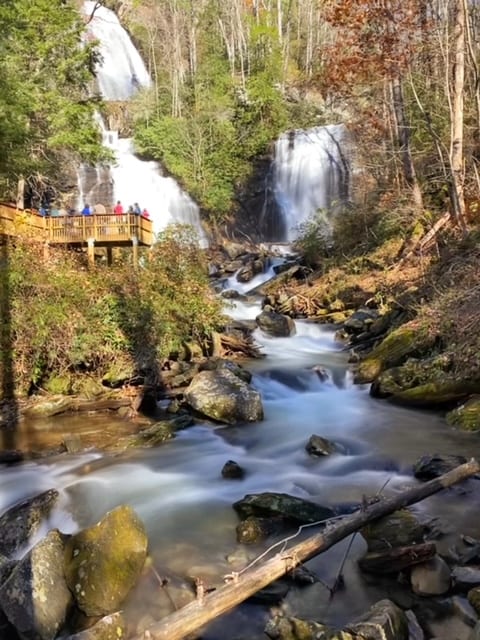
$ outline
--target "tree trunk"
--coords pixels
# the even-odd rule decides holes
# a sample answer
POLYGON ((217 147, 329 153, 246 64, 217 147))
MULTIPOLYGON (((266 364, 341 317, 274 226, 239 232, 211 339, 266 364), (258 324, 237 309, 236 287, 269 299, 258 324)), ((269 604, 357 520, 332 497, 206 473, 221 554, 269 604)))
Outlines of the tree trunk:
POLYGON ((412 157, 410 143, 410 132, 406 117, 402 85, 400 77, 397 73, 391 82, 393 104, 396 123, 398 144, 403 171, 405 181, 412 191, 412 195, 415 208, 419 211, 423 210, 423 203, 422 194, 418 182, 412 157))
POLYGON ((148 635, 137 636, 134 640, 142 640, 146 637, 156 640, 181 640, 248 598, 272 582, 306 561, 325 551, 341 540, 362 528, 368 523, 402 508, 415 503, 443 489, 453 485, 479 472, 480 467, 477 461, 473 460, 437 478, 419 486, 415 486, 389 498, 383 499, 353 514, 342 519, 339 523, 328 526, 321 532, 310 537, 291 548, 278 554, 258 567, 249 569, 244 574, 231 574, 232 581, 206 596, 198 592, 196 600, 168 616, 148 629, 148 635))
POLYGON ((459 227, 466 231, 465 214, 464 185, 464 162, 463 145, 464 91, 465 56, 465 11, 463 0, 455 0, 455 30, 454 34, 455 50, 455 61, 453 69, 452 114, 452 134, 450 151, 452 171, 452 191, 451 195, 453 214, 459 227))

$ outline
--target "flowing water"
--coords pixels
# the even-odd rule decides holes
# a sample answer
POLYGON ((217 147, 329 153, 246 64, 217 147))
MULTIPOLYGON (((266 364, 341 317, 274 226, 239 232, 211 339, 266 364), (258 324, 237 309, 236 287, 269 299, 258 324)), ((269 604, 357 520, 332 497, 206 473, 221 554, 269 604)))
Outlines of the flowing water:
MULTIPOLYGON (((267 357, 250 363, 254 385, 262 394, 266 419, 260 423, 221 427, 202 423, 179 433, 175 439, 159 447, 108 456, 92 451, 79 455, 64 455, 1 469, 0 512, 19 500, 55 486, 61 493, 61 501, 48 524, 68 533, 94 523, 115 506, 126 503, 133 506, 146 524, 150 542, 150 552, 160 574, 171 573, 183 576, 221 576, 233 570, 226 557, 238 551, 234 530, 238 521, 231 504, 248 493, 267 491, 284 492, 334 506, 361 502, 363 496, 383 491, 387 496, 414 482, 410 465, 422 454, 435 452, 480 455, 478 436, 451 431, 439 415, 396 407, 371 398, 366 387, 353 386, 344 354, 330 329, 304 321, 296 321, 297 334, 288 338, 268 338, 257 329, 255 336, 267 357), (336 442, 339 452, 321 459, 310 458, 304 449, 310 435, 315 433, 336 442), (243 480, 223 480, 220 471, 227 460, 235 460, 247 471, 243 480), (328 371, 328 378, 322 381, 313 367, 319 366, 328 371)), ((341 625, 364 610, 387 593, 379 580, 372 584, 356 570, 356 561, 366 548, 360 536, 356 536, 344 568, 345 588, 332 599, 323 584, 289 591, 287 605, 292 612, 341 625)), ((446 550, 457 531, 479 537, 476 515, 478 496, 471 490, 477 481, 473 480, 462 489, 454 489, 424 501, 413 509, 424 519, 436 518, 446 535, 438 544, 446 550)), ((260 637, 267 611, 260 605, 246 604, 213 626, 201 637, 212 640, 260 637), (233 622, 244 634, 231 632, 233 622)), ((52 424, 57 437, 79 432, 85 439, 91 430, 127 431, 127 424, 103 415, 56 419, 52 424)), ((308 564, 326 582, 332 585, 349 541, 345 541, 308 564)), ((260 311, 259 303, 241 301, 231 311, 235 317, 252 318, 260 311)), ((31 435, 44 433, 45 424, 29 425, 31 435)), ((249 559, 261 551, 264 547, 245 547, 249 559)))

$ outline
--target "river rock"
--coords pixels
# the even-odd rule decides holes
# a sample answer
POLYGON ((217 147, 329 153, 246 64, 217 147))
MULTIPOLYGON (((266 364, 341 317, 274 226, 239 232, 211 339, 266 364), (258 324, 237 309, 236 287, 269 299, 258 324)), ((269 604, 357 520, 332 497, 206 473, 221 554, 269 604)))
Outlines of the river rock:
POLYGON ((221 471, 222 477, 229 479, 241 479, 244 477, 245 473, 244 469, 236 462, 232 460, 228 460, 224 465, 221 471))
POLYGON ((250 516, 263 517, 280 516, 292 522, 303 524, 316 522, 325 520, 334 516, 335 514, 333 510, 310 501, 283 493, 266 492, 258 494, 249 494, 232 505, 242 520, 250 516))
POLYGON ((366 383, 371 382, 384 370, 401 364, 409 357, 421 356, 428 352, 434 345, 437 339, 437 334, 429 329, 426 325, 420 325, 418 321, 412 321, 399 327, 393 331, 377 346, 370 352, 366 359, 360 362, 355 373, 355 383, 366 383))
POLYGON ((41 398, 35 398, 30 406, 25 409, 24 413, 26 416, 39 417, 49 417, 71 410, 74 405, 73 399, 71 397, 61 396, 52 396, 47 399, 41 398))
POLYGON ((88 616, 103 616, 116 612, 138 579, 145 561, 148 542, 143 524, 130 506, 120 506, 107 514, 99 523, 72 536, 67 544, 65 556, 65 573, 68 585, 74 595, 78 607, 88 616))
POLYGON ((468 462, 464 456, 452 455, 445 455, 435 454, 423 456, 413 464, 413 470, 414 475, 417 479, 424 480, 429 480, 438 477, 462 464, 468 462))
POLYGON ((405 615, 407 619, 408 627, 408 640, 425 640, 425 635, 419 623, 415 614, 412 610, 405 611, 405 615))
POLYGON ((397 573, 411 566, 428 560, 436 554, 436 548, 434 543, 421 543, 405 547, 393 547, 384 551, 367 553, 366 555, 359 559, 358 564, 363 571, 376 574, 386 574, 397 573))
POLYGON ((449 591, 451 583, 451 573, 449 567, 442 558, 436 556, 426 562, 415 566, 412 569, 410 578, 412 589, 416 594, 424 596, 441 595, 449 591))
POLYGON ((476 587, 480 586, 480 567, 455 567, 452 572, 452 576, 453 584, 458 590, 467 591, 476 587))
POLYGON ((256 321, 260 329, 270 336, 277 337, 287 337, 292 335, 296 332, 294 320, 287 316, 274 311, 264 310, 256 317, 256 321))
POLYGON ((459 407, 447 413, 446 416, 447 423, 460 429, 467 431, 476 431, 480 430, 480 396, 474 396, 459 407))
POLYGON ((126 637, 127 627, 122 615, 120 611, 111 615, 104 617, 91 627, 70 636, 65 640, 121 640, 126 637))
POLYGON ((313 434, 310 437, 305 447, 306 450, 310 455, 318 457, 323 456, 327 456, 335 452, 336 448, 334 444, 330 441, 318 435, 313 434))
POLYGON ((184 414, 176 416, 168 420, 157 421, 152 425, 136 434, 119 439, 116 443, 115 448, 120 449, 146 447, 154 447, 173 438, 177 431, 190 427, 194 424, 194 420, 192 416, 184 414))
POLYGON ((470 603, 473 607, 479 616, 480 614, 480 587, 475 587, 469 591, 467 596, 470 603))
POLYGON ((322 624, 293 617, 287 617, 278 616, 269 620, 265 628, 265 634, 273 640, 356 640, 350 633, 343 631, 336 631, 322 624))
POLYGON ((65 538, 58 530, 51 530, 32 550, 21 559, 6 582, 0 588, 0 607, 24 640, 53 640, 63 625, 72 597, 65 581, 63 565, 65 538))
POLYGON ((284 519, 281 517, 275 517, 265 518, 250 516, 237 525, 236 532, 237 541, 242 544, 253 544, 258 542, 273 534, 279 533, 285 525, 284 519))
POLYGON ((225 239, 222 243, 222 247, 226 254, 230 260, 234 260, 247 252, 246 246, 242 244, 231 241, 225 239))
POLYGON ((394 547, 403 547, 422 542, 425 530, 424 526, 420 524, 412 512, 406 509, 401 509, 389 515, 379 519, 369 524, 362 529, 361 533, 367 543, 368 551, 373 552, 388 550, 394 547))
POLYGON ((36 496, 23 501, 7 510, 0 518, 0 553, 7 556, 13 554, 28 543, 30 539, 38 530, 43 522, 49 515, 54 506, 58 500, 59 494, 54 488, 36 496))
POLYGON ((202 371, 196 375, 185 392, 186 401, 195 410, 208 417, 223 423, 232 424, 239 422, 253 422, 263 420, 263 408, 260 394, 228 369, 223 367, 213 371, 202 371))
POLYGON ((363 639, 367 640, 408 640, 409 632, 407 619, 403 611, 390 600, 385 599, 380 601, 373 605, 367 613, 360 617, 357 621, 346 626, 346 630, 351 633, 355 638, 358 636, 363 639))

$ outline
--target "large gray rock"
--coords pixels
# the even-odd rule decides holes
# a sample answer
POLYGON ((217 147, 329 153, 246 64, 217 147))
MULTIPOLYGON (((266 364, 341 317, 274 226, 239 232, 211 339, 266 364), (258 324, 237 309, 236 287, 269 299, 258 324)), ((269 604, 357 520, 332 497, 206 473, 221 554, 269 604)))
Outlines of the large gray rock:
POLYGON ((261 330, 273 337, 287 337, 293 335, 296 330, 294 321, 289 317, 278 313, 274 311, 269 311, 265 310, 256 317, 256 321, 261 330))
POLYGON ((347 625, 346 630, 351 633, 356 638, 358 637, 367 640, 407 640, 409 636, 408 621, 403 611, 390 600, 385 599, 378 602, 371 607, 369 611, 365 614, 357 621, 351 624, 347 625))
POLYGON ((329 508, 301 498, 282 493, 266 492, 264 493, 247 495, 242 499, 232 505, 242 519, 245 519, 251 516, 262 518, 280 516, 290 521, 302 524, 317 522, 333 517, 335 514, 333 510, 329 508))
POLYGON ((415 477, 421 480, 429 480, 440 476, 457 467, 458 466, 467 462, 466 458, 464 456, 454 455, 445 455, 436 454, 432 455, 425 455, 415 462, 413 466, 413 472, 415 477))
POLYGON ((263 419, 263 409, 260 394, 226 367, 222 367, 213 371, 203 371, 196 375, 185 392, 186 401, 195 410, 210 418, 223 423, 232 424, 239 422, 255 422, 263 419))
POLYGON ((443 595, 449 591, 451 584, 451 573, 449 567, 442 558, 436 556, 426 562, 415 566, 412 569, 410 578, 412 589, 416 594, 424 596, 443 595))
POLYGON ((0 519, 0 553, 9 556, 28 544, 31 538, 39 529, 42 523, 49 515, 59 496, 58 491, 52 489, 29 499, 25 500, 14 506, 4 513, 0 519))
POLYGON ((107 514, 99 523, 72 536, 67 545, 65 555, 65 572, 67 583, 75 598, 78 607, 88 616, 102 616, 111 614, 117 611, 136 582, 142 570, 146 557, 148 541, 143 524, 130 506, 120 506, 107 514))
POLYGON ((53 640, 63 625, 72 599, 64 577, 63 562, 65 547, 65 537, 57 530, 52 530, 26 555, 19 562, 8 579, 0 588, 0 606, 11 623, 17 630, 22 639, 29 640, 53 640))
POLYGON ((361 532, 367 543, 369 552, 388 550, 394 547, 406 546, 423 541, 424 531, 424 526, 420 524, 412 512, 405 509, 401 509, 390 515, 386 516, 371 523, 364 527, 361 532))

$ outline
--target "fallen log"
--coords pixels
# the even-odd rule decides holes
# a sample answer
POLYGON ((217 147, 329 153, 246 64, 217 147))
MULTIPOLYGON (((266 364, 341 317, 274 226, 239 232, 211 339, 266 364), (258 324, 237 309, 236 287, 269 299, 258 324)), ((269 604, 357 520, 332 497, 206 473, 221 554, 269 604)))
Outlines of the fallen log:
POLYGON ((420 501, 429 496, 464 480, 480 471, 480 464, 473 459, 441 476, 419 486, 417 485, 391 497, 382 499, 344 518, 294 546, 278 554, 258 567, 246 570, 245 573, 233 574, 230 582, 213 592, 206 595, 198 593, 196 600, 164 618, 152 626, 143 634, 132 640, 181 640, 248 598, 272 582, 302 563, 322 553, 344 538, 359 530, 368 523, 402 508, 420 501))

